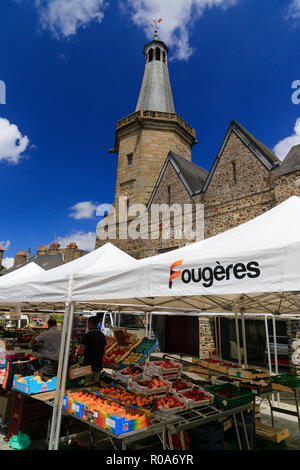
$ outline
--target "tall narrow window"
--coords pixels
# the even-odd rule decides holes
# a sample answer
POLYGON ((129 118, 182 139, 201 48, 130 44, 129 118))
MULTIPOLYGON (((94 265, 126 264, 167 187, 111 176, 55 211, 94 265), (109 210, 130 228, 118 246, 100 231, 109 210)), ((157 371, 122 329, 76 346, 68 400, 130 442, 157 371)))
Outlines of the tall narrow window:
POLYGON ((172 204, 171 203, 171 186, 167 186, 167 191, 168 205, 172 204))
POLYGON ((161 53, 160 48, 156 48, 156 60, 160 61, 160 59, 161 53))
POLYGON ((166 54, 164 50, 163 53, 163 61, 166 65, 166 54))
POLYGON ((149 52, 149 61, 150 63, 153 59, 153 49, 150 49, 149 52))
POLYGON ((132 165, 133 158, 133 154, 131 153, 127 155, 127 164, 128 166, 132 165))
POLYGON ((234 184, 235 183, 237 182, 236 169, 236 163, 233 159, 232 163, 233 175, 234 184))

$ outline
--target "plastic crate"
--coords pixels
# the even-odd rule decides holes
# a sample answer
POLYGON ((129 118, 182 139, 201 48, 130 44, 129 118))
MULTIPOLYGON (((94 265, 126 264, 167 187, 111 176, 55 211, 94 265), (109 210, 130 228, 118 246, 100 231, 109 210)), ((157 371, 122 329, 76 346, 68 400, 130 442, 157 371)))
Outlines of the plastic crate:
POLYGON ((299 387, 300 385, 300 377, 295 376, 297 375, 289 374, 284 374, 280 375, 276 375, 271 377, 271 381, 275 383, 290 387, 299 387))
POLYGON ((214 401, 216 405, 223 409, 230 409, 241 406, 248 403, 252 401, 254 395, 249 391, 244 390, 239 388, 229 383, 225 384, 217 385, 208 385, 204 388, 215 396, 215 401, 214 401), (237 397, 227 398, 218 393, 223 391, 227 391, 232 392, 237 394, 237 397))

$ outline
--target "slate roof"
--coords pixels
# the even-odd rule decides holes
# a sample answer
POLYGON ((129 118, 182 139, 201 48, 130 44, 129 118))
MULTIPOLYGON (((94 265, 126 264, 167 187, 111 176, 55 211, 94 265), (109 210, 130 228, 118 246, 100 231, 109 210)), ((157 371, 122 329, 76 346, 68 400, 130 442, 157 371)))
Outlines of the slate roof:
POLYGON ((300 170, 300 145, 295 145, 297 146, 293 146, 284 159, 279 167, 280 168, 275 169, 273 173, 274 175, 279 176, 283 175, 300 170))
POLYGON ((268 159, 271 163, 280 163, 280 161, 278 157, 267 147, 255 137, 235 120, 232 120, 231 125, 233 124, 234 125, 238 128, 242 130, 242 131, 256 146, 268 159))
POLYGON ((149 208, 152 202, 160 183, 164 173, 169 163, 171 163, 176 172, 186 188, 191 197, 199 193, 200 193, 206 180, 208 175, 208 171, 195 164, 181 156, 170 150, 161 171, 151 195, 147 205, 147 209, 149 208))
POLYGON ((200 192, 205 182, 208 175, 208 171, 199 166, 192 162, 182 157, 174 152, 170 151, 169 155, 171 160, 177 166, 184 181, 189 187, 191 191, 191 195, 196 195, 194 194, 200 192))
MULTIPOLYGON (((152 61, 145 64, 144 74, 137 104, 135 111, 144 110, 175 113, 175 109, 169 77, 168 66, 161 61, 155 59, 155 56, 152 61)), ((161 41, 154 40, 145 45, 144 55, 150 46, 155 50, 156 46, 164 49, 167 55, 168 50, 166 45, 161 41)))
POLYGON ((31 262, 34 262, 41 267, 46 270, 49 270, 56 267, 61 265, 65 263, 64 262, 63 256, 61 252, 58 252, 58 253, 51 255, 48 254, 37 256, 36 255, 30 258, 26 261, 17 265, 17 266, 8 269, 4 268, 5 269, 0 270, 0 276, 3 275, 7 274, 16 270, 22 267, 31 262))

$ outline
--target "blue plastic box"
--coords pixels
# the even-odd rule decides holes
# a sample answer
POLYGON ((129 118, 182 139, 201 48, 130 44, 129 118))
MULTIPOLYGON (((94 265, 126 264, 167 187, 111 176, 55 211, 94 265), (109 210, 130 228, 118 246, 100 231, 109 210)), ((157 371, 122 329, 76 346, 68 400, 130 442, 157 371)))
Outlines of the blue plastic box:
POLYGON ((14 376, 13 383, 13 389, 18 390, 29 395, 39 393, 45 392, 52 391, 56 389, 56 385, 57 379, 58 378, 54 377, 50 380, 47 382, 43 382, 39 383, 38 384, 36 380, 31 380, 36 376, 32 375, 34 376, 22 377, 24 378, 26 383, 18 382, 20 381, 16 380, 16 376, 14 376))

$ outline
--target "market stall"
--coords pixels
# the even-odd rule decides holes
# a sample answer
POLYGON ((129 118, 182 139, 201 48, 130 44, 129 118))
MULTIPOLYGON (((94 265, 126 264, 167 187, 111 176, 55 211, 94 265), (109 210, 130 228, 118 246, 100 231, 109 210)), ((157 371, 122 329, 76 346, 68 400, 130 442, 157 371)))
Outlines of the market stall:
POLYGON ((57 383, 57 396, 55 400, 50 443, 50 448, 57 448, 60 430, 60 422, 67 372, 66 353, 69 349, 74 307, 80 305, 110 305, 116 309, 126 307, 144 309, 149 312, 153 309, 166 311, 219 312, 249 313, 286 314, 292 315, 299 313, 300 301, 299 289, 300 227, 299 219, 300 199, 293 197, 253 220, 227 232, 173 251, 136 262, 123 259, 116 264, 109 262, 105 265, 74 269, 58 272, 53 270, 40 276, 33 276, 30 280, 0 287, 0 302, 39 302, 65 304, 65 318, 62 335, 62 342, 57 383))

